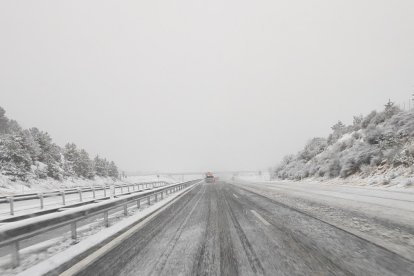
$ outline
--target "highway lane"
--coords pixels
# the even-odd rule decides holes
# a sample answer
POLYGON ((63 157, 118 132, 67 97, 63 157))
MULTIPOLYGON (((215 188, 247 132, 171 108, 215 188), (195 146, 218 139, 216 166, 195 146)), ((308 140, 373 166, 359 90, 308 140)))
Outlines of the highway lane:
POLYGON ((84 268, 78 275, 411 275, 414 270, 413 262, 384 248, 278 202, 230 184, 220 183, 199 185, 169 207, 123 242, 84 268))

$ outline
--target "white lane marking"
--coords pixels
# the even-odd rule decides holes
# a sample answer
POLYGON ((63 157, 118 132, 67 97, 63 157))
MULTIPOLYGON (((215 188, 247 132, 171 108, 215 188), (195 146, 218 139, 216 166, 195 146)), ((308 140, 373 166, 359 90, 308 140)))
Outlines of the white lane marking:
POLYGON ((239 197, 235 194, 233 192, 233 196, 238 199, 239 197))
POLYGON ((262 216, 255 211, 253 210, 250 211, 265 225, 268 226, 271 224, 269 222, 265 220, 262 216))

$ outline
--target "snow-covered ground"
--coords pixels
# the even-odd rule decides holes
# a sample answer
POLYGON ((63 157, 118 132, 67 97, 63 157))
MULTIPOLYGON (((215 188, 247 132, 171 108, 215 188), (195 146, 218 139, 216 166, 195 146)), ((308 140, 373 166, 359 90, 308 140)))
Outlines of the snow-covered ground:
POLYGON ((23 181, 11 181, 6 177, 0 174, 0 194, 1 196, 26 193, 41 192, 51 191, 69 188, 80 187, 101 186, 105 184, 111 185, 114 184, 125 184, 125 181, 121 180, 108 178, 96 177, 92 180, 88 179, 76 178, 70 178, 60 181, 50 178, 45 179, 31 180, 27 182, 23 181))
POLYGON ((371 185, 363 182, 347 180, 313 181, 309 180, 303 181, 269 181, 264 176, 250 175, 235 177, 231 182, 293 208, 309 214, 317 218, 332 224, 389 249, 414 261, 414 189, 409 185, 371 185))

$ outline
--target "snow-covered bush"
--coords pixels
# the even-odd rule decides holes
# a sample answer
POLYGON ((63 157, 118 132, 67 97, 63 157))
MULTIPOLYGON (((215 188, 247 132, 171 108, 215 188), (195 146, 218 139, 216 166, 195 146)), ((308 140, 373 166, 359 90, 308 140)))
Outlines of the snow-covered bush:
POLYGON ((331 178, 339 176, 342 170, 342 168, 339 159, 333 159, 330 163, 328 169, 328 174, 331 178))

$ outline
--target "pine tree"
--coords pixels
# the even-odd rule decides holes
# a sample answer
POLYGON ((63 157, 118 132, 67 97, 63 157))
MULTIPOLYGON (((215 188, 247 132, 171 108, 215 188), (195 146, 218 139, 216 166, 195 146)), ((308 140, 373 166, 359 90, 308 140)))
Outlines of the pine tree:
POLYGON ((32 128, 29 130, 35 140, 39 146, 41 150, 41 152, 39 156, 39 161, 47 165, 61 162, 61 150, 57 145, 53 143, 51 138, 47 132, 40 131, 36 128, 32 128))
POLYGON ((96 156, 94 160, 94 164, 96 175, 103 177, 107 177, 109 173, 108 168, 108 161, 107 163, 106 159, 103 159, 98 156, 96 156))
POLYGON ((363 121, 363 115, 357 115, 359 116, 354 116, 353 119, 353 124, 354 130, 357 130, 361 128, 361 125, 363 121))
POLYGON ((389 99, 389 101, 385 105, 385 109, 384 111, 386 118, 390 118, 394 115, 400 111, 398 107, 389 99))
POLYGON ((4 134, 8 133, 9 129, 9 124, 8 126, 9 120, 5 115, 6 112, 5 111, 1 106, 0 109, 0 134, 4 134))
POLYGON ((345 125, 341 122, 343 121, 338 121, 336 124, 331 127, 331 129, 335 132, 340 132, 344 130, 345 129, 345 125))
POLYGON ((64 159, 64 170, 67 176, 79 176, 81 173, 79 167, 79 153, 77 149, 77 146, 73 143, 67 143, 65 146, 63 153, 64 159))
POLYGON ((83 149, 82 148, 79 152, 79 157, 77 166, 81 176, 91 179, 94 177, 94 171, 93 164, 89 157, 88 153, 83 149))
POLYGON ((118 178, 119 174, 118 169, 114 162, 112 160, 109 165, 109 176, 113 178, 118 178))
POLYGON ((0 169, 1 173, 6 175, 10 175, 24 179, 30 174, 32 162, 31 157, 25 149, 22 142, 23 138, 17 134, 10 134, 2 136, 0 140, 0 169))
POLYGON ((37 161, 38 160, 41 153, 41 149, 40 147, 31 134, 30 131, 26 130, 22 130, 24 131, 21 131, 21 136, 23 137, 23 141, 22 142, 24 147, 30 155, 33 162, 37 161))

